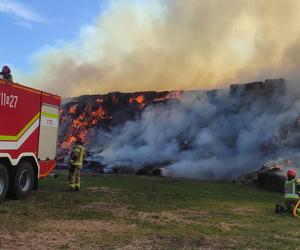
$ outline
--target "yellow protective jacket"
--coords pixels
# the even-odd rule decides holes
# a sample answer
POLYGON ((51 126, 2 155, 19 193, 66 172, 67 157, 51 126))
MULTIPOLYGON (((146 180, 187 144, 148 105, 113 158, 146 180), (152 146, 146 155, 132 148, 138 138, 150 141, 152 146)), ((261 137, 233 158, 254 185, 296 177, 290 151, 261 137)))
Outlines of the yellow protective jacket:
POLYGON ((299 193, 300 180, 295 178, 291 180, 286 180, 284 185, 285 189, 285 193, 284 198, 290 200, 298 200, 299 198, 298 191, 299 193))
POLYGON ((83 162, 85 151, 84 147, 81 145, 75 145, 73 149, 71 154, 69 162, 71 166, 77 167, 80 168, 83 166, 83 162))

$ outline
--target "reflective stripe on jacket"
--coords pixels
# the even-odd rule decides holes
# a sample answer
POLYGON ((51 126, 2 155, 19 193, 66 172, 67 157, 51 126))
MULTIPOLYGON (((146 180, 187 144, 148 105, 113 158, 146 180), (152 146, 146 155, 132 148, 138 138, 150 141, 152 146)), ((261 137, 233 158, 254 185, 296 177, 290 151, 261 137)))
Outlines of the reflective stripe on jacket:
POLYGON ((285 193, 284 198, 287 199, 299 199, 299 196, 297 192, 297 185, 299 185, 300 184, 298 179, 295 178, 291 180, 286 180, 284 185, 285 187, 285 193))
POLYGON ((82 167, 83 163, 84 153, 84 147, 80 145, 76 145, 73 149, 73 151, 71 155, 74 154, 78 157, 74 160, 70 159, 70 164, 73 166, 78 167, 82 167))

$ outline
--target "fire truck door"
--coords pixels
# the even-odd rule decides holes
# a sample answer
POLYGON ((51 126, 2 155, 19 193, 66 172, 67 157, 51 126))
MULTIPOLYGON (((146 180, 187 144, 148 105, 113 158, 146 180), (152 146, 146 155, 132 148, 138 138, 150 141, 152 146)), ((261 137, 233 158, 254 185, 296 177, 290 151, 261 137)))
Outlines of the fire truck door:
POLYGON ((39 143, 38 158, 41 160, 51 160, 55 159, 56 155, 58 129, 59 109, 60 108, 46 105, 43 105, 41 111, 41 119, 40 130, 39 143))

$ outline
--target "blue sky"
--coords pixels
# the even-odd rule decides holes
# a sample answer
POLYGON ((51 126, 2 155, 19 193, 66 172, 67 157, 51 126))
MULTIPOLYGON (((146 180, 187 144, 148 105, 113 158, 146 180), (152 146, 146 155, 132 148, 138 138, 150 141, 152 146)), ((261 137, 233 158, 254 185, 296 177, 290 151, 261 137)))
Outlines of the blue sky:
POLYGON ((17 69, 23 71, 31 70, 32 65, 31 60, 32 55, 40 49, 48 45, 55 45, 60 42, 70 40, 76 37, 80 28, 93 22, 101 13, 107 5, 107 0, 0 0, 0 31, 2 35, 1 39, 0 54, 0 65, 7 64, 11 66, 12 70, 17 69))

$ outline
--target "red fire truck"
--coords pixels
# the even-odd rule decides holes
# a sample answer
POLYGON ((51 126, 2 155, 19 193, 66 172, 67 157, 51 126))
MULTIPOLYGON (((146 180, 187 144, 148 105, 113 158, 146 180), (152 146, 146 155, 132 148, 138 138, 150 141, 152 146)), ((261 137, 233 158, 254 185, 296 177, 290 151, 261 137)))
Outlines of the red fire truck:
POLYGON ((5 198, 7 194, 12 197, 18 199, 22 198, 28 195, 33 189, 37 189, 38 180, 46 176, 52 171, 56 164, 56 149, 58 129, 59 110, 61 101, 59 96, 48 93, 1 79, 0 80, 0 177, 0 202, 5 198))

